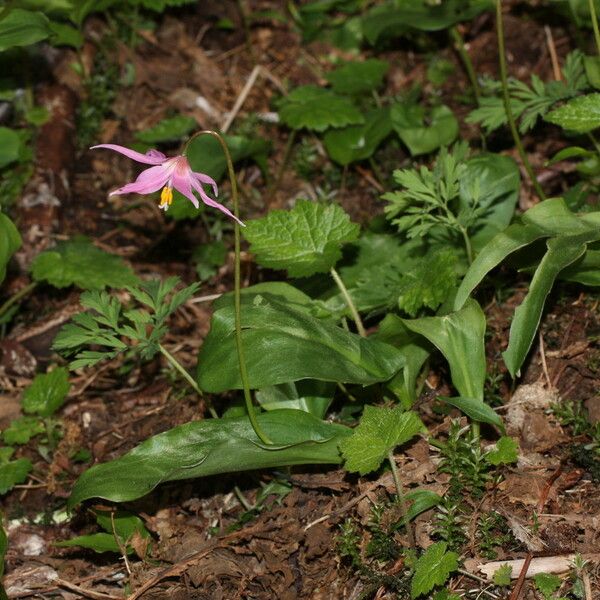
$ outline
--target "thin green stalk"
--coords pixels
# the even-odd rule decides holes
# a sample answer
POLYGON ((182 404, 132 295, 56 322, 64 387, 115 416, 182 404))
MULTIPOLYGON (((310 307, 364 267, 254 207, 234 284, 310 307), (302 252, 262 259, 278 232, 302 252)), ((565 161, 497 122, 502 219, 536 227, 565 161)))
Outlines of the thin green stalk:
MULTIPOLYGON (((168 351, 159 343, 159 350, 172 366, 177 370, 196 392, 202 398, 203 394, 196 382, 187 371, 172 354, 168 351)), ((218 415, 213 406, 207 401, 208 410, 213 418, 218 419, 218 415)))
POLYGON ((284 152, 283 159, 277 171, 277 173, 270 187, 268 195, 272 199, 280 187, 284 172, 288 164, 296 137, 298 130, 292 129, 287 141, 284 152))
POLYGON ((393 477, 400 506, 402 516, 405 522, 405 525, 410 546, 414 550, 416 550, 416 544, 412 526, 407 517, 408 511, 404 494, 403 487, 401 482, 394 455, 392 450, 390 450, 387 456, 392 472, 393 477))
POLYGON ((513 139, 524 167, 540 200, 546 200, 546 197, 535 175, 524 148, 517 128, 511 106, 508 85, 508 78, 505 51, 505 46, 502 11, 502 4, 501 0, 496 0, 496 15, 497 35, 499 54, 500 71, 505 111, 513 139))
MULTIPOLYGON (((234 278, 234 300, 236 345, 246 408, 250 422, 254 431, 260 440, 267 445, 272 445, 271 441, 263 431, 256 418, 253 405, 243 347, 241 327, 241 271, 240 248, 240 226, 237 219, 234 223, 234 245, 235 255, 234 278)), ((217 139, 225 155, 230 183, 235 217, 239 219, 239 201, 236 178, 230 153, 224 138, 217 132, 210 130, 206 130, 195 133, 184 146, 184 151, 193 139, 201 135, 210 135, 217 139)))
POLYGON ((473 254, 472 247, 469 236, 467 231, 465 227, 460 226, 459 228, 461 233, 463 237, 464 242, 469 265, 473 264, 473 254))
POLYGON ((600 33, 595 5, 594 0, 588 0, 589 9, 593 28, 596 45, 597 51, 600 56, 600 33))
POLYGON ((31 292, 37 285, 37 282, 31 282, 13 295, 6 301, 0 306, 0 318, 7 312, 9 308, 31 292))
POLYGON ((450 29, 450 34, 461 59, 470 82, 478 105, 479 105, 481 93, 473 63, 466 49, 464 40, 457 27, 455 26, 450 29))
POLYGON ((332 266, 330 272, 344 299, 351 313, 358 332, 361 337, 366 337, 366 332, 360 316, 344 283, 336 270, 332 266))

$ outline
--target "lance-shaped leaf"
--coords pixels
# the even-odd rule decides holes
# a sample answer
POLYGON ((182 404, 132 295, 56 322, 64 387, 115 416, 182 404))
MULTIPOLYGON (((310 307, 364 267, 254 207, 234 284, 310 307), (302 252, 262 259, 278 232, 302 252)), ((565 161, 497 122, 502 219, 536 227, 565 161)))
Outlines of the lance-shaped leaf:
POLYGON ((340 96, 329 90, 312 85, 306 85, 294 89, 288 96, 281 100, 279 115, 281 122, 293 129, 300 129, 304 128, 321 132, 331 127, 340 127, 364 123, 364 117, 350 99, 340 96))
POLYGON ((579 133, 589 133, 600 126, 600 93, 594 93, 576 97, 568 101, 562 106, 552 111, 545 116, 545 120, 557 125, 567 130, 579 133))
POLYGON ((462 309, 444 316, 428 317, 412 320, 404 319, 403 323, 411 330, 424 336, 440 350, 450 365, 452 381, 454 386, 462 396, 483 400, 483 394, 486 366, 485 357, 484 338, 486 322, 484 313, 478 303, 471 298, 462 309))
MULTIPOLYGON (((404 364, 403 354, 386 343, 353 334, 328 321, 321 320, 310 315, 305 307, 290 304, 269 294, 257 295, 244 294, 242 298, 242 338, 251 388, 255 389, 307 378, 320 380, 368 385, 390 379, 404 364)), ((203 390, 214 393, 242 388, 235 339, 234 307, 231 299, 227 298, 213 316, 211 329, 199 353, 197 380, 203 390)))
POLYGON ((353 430, 352 435, 341 442, 340 449, 345 460, 345 468, 351 472, 359 472, 362 476, 378 469, 390 450, 407 442, 419 433, 427 430, 416 413, 411 411, 405 412, 402 406, 392 408, 378 407, 366 405, 359 425, 353 430))
POLYGON ((11 257, 21 245, 21 238, 17 229, 8 216, 0 213, 0 284, 4 280, 6 273, 6 267, 11 257))
POLYGON ((244 233, 251 245, 250 249, 256 256, 257 262, 263 266, 276 269, 286 269, 290 277, 302 277, 329 270, 341 258, 341 248, 344 243, 351 242, 358 238, 359 226, 351 222, 348 215, 339 206, 314 203, 307 200, 297 201, 292 211, 278 210, 270 211, 268 215, 260 219, 248 221, 244 233))
POLYGON ((509 371, 513 377, 519 374, 522 365, 530 349, 540 322, 545 301, 555 281, 561 270, 570 265, 583 256, 587 248, 587 243, 600 239, 600 230, 573 236, 562 236, 550 239, 547 243, 548 251, 544 256, 535 272, 527 295, 521 305, 517 307, 511 324, 508 349, 503 353, 504 360, 509 371))
POLYGON ((321 421, 304 411, 290 410, 277 410, 257 415, 258 424, 273 442, 274 446, 265 446, 254 432, 247 417, 215 419, 191 422, 150 438, 123 456, 110 462, 97 465, 84 472, 75 485, 68 503, 71 508, 86 499, 97 497, 118 502, 130 501, 142 497, 162 482, 202 477, 217 474, 301 464, 338 464, 341 460, 337 445, 352 431, 345 427, 321 421))

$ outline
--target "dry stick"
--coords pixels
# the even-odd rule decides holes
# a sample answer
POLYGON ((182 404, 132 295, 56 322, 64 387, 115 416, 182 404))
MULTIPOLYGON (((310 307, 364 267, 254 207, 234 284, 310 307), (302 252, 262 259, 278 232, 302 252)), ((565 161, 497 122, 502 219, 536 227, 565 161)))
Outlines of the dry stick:
POLYGON ((64 580, 60 579, 53 580, 57 587, 65 588, 71 591, 79 594, 83 597, 89 598, 93 600, 123 600, 123 596, 115 596, 108 594, 97 592, 83 588, 79 586, 64 580))
POLYGON ((552 382, 550 378, 546 360, 543 336, 541 331, 538 332, 541 362, 544 375, 549 389, 552 389, 552 382))
POLYGON ((506 58, 502 11, 502 4, 501 0, 496 0, 496 20, 500 70, 504 104, 507 119, 514 142, 524 167, 540 200, 546 200, 546 197, 536 177, 523 146, 516 124, 512 110, 508 86, 508 78, 506 58))
POLYGON ((234 105, 222 127, 221 126, 222 133, 226 133, 230 127, 247 98, 259 75, 262 74, 262 67, 258 65, 253 68, 253 69, 247 81, 239 95, 234 105))
POLYGON ((547 24, 544 28, 546 36, 547 44, 551 59, 553 70, 554 78, 557 82, 562 80, 562 75, 554 41, 551 29, 547 24))

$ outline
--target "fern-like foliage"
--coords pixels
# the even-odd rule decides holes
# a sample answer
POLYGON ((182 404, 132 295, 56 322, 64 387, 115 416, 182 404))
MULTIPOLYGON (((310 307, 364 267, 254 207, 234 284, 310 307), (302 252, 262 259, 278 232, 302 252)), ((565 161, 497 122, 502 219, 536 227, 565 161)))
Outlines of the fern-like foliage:
POLYGON ((71 370, 94 365, 103 360, 109 360, 126 351, 131 351, 146 360, 151 359, 159 350, 160 341, 167 331, 167 318, 197 292, 199 284, 195 283, 174 293, 175 288, 180 281, 176 276, 163 281, 153 280, 128 288, 129 293, 143 307, 125 310, 119 300, 105 291, 89 291, 82 294, 80 300, 81 305, 87 310, 74 316, 72 322, 64 326, 54 340, 53 348, 66 356, 74 355, 75 359, 70 364, 71 370), (96 349, 88 349, 92 345, 96 349))
MULTIPOLYGON (((508 84, 511 107, 514 117, 519 120, 519 128, 522 134, 534 127, 539 119, 549 112, 556 103, 566 100, 576 96, 590 85, 585 72, 583 53, 577 50, 568 54, 562 71, 563 75, 563 81, 544 82, 536 75, 531 76, 531 85, 509 77, 508 84)), ((507 124, 506 114, 502 96, 502 86, 500 81, 487 77, 482 80, 483 97, 480 102, 480 106, 471 112, 466 119, 468 123, 478 123, 489 133, 507 124)))

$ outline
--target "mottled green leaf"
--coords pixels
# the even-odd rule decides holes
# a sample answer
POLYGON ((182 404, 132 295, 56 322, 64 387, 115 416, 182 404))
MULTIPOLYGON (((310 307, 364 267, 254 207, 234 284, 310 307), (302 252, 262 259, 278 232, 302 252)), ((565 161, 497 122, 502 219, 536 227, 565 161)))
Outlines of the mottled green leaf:
POLYGON ((567 130, 579 133, 589 133, 600 126, 600 93, 594 93, 576 97, 568 101, 562 106, 552 111, 545 116, 545 120, 557 125, 567 130))
POLYGON ((37 374, 31 385, 25 389, 22 399, 22 405, 24 412, 31 414, 36 414, 41 417, 48 417, 55 413, 63 404, 69 391, 70 387, 68 379, 68 370, 62 367, 58 367, 46 374, 37 374))

